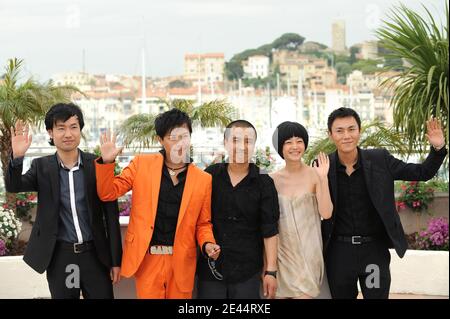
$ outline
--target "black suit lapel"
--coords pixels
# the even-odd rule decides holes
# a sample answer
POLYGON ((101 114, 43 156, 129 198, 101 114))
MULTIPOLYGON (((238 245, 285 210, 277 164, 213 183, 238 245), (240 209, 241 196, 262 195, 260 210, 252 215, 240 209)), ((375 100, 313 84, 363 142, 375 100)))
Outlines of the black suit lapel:
POLYGON ((369 158, 367 158, 366 154, 363 149, 362 151, 361 149, 359 150, 360 154, 361 164, 363 168, 365 182, 369 195, 373 202, 372 193, 373 178, 372 169, 372 164, 369 158))
POLYGON ((361 162, 363 169, 365 182, 369 196, 374 206, 378 212, 380 212, 379 205, 381 204, 380 195, 381 188, 373 186, 378 184, 374 178, 373 174, 374 174, 371 160, 366 156, 366 152, 363 150, 359 150, 361 158, 361 162))
POLYGON ((83 165, 84 183, 84 187, 85 187, 88 212, 90 217, 91 225, 92 223, 93 211, 92 207, 93 197, 94 192, 96 192, 95 178, 95 172, 93 164, 93 160, 88 157, 85 153, 80 150, 81 157, 83 165))
POLYGON ((58 203, 59 206, 60 198, 60 183, 59 170, 59 166, 56 153, 54 155, 48 158, 48 170, 50 181, 52 191, 53 201, 54 203, 58 203))

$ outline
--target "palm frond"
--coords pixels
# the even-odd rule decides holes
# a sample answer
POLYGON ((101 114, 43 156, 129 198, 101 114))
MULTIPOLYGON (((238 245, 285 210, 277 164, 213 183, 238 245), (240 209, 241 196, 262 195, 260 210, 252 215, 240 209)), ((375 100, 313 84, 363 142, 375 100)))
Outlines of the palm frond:
POLYGON ((223 100, 214 100, 209 102, 204 103, 198 107, 193 109, 191 116, 193 121, 198 123, 201 127, 211 127, 220 126, 225 127, 231 121, 233 114, 234 110, 232 106, 227 102, 223 100))
POLYGON ((55 86, 53 82, 49 81, 45 83, 39 83, 31 78, 19 84, 21 68, 23 67, 23 61, 18 59, 10 59, 7 66, 4 81, 0 88, 0 123, 7 131, 14 124, 16 120, 20 119, 35 125, 40 125, 45 114, 52 105, 61 102, 69 102, 70 98, 73 93, 81 93, 78 89, 72 86, 55 86))
POLYGON ((386 80, 380 86, 393 90, 393 96, 391 103, 393 110, 394 121, 396 129, 406 134, 408 138, 408 147, 411 152, 416 149, 425 153, 428 146, 424 132, 426 131, 426 121, 432 116, 439 118, 443 125, 448 141, 448 106, 449 102, 448 89, 448 23, 449 11, 446 3, 446 24, 440 24, 435 20, 428 9, 424 7, 426 14, 424 18, 404 5, 397 6, 393 8, 383 26, 376 31, 377 36, 383 46, 391 52, 388 56, 406 60, 408 64, 399 75, 386 80))
POLYGON ((123 142, 125 146, 132 146, 135 148, 140 148, 142 147, 147 148, 151 146, 156 140, 156 133, 154 125, 155 116, 151 114, 137 114, 130 117, 121 124, 120 129, 119 136, 123 137, 123 142))
MULTIPOLYGON (((232 106, 225 101, 214 100, 203 104, 199 106, 195 106, 195 100, 176 99, 171 101, 165 100, 160 100, 170 108, 175 108, 185 112, 190 116, 194 125, 198 125, 204 127, 225 126, 231 121, 234 110, 232 106)), ((155 115, 145 114, 140 114, 129 117, 121 126, 119 134, 123 137, 125 145, 137 148, 147 148, 156 142, 156 134, 154 126, 155 115)))
POLYGON ((169 108, 175 108, 180 110, 186 113, 190 116, 192 116, 193 111, 194 107, 194 100, 180 99, 174 99, 173 101, 167 102, 169 106, 169 108))

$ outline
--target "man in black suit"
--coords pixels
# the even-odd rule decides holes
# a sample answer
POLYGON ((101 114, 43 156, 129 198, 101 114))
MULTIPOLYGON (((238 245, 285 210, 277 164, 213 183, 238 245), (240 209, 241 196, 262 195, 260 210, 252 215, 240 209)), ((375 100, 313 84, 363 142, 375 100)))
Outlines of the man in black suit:
POLYGON ((5 182, 7 192, 38 191, 38 203, 36 221, 33 227, 23 260, 38 273, 47 272, 47 278, 52 298, 80 298, 80 290, 85 298, 114 298, 112 285, 120 279, 120 267, 122 251, 118 207, 117 202, 101 202, 97 196, 94 160, 97 156, 79 150, 81 131, 84 125, 83 115, 79 107, 73 104, 56 104, 46 114, 45 125, 50 137, 50 145, 56 146, 56 154, 34 159, 29 170, 22 176, 23 159, 32 139, 27 125, 19 120, 11 131, 13 152, 5 182))
POLYGON ((333 298, 345 298, 354 299, 358 296, 357 281, 359 281, 364 298, 384 299, 389 297, 391 279, 389 267, 391 257, 388 248, 394 247, 399 257, 403 257, 407 248, 405 236, 395 205, 394 188, 394 180, 425 181, 431 179, 437 172, 447 154, 444 136, 439 121, 433 119, 427 122, 427 137, 432 147, 428 156, 422 164, 410 164, 395 158, 385 149, 375 149, 363 150, 358 147, 361 124, 360 118, 354 110, 347 108, 339 108, 331 113, 328 119, 329 136, 338 150, 330 156, 329 184, 334 207, 333 218, 322 221, 322 233, 324 241, 324 254, 330 290, 333 298))

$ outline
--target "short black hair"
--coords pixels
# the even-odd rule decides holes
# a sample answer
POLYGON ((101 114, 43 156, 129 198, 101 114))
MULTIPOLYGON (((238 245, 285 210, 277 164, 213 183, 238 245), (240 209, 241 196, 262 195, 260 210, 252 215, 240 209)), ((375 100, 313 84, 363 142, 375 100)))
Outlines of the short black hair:
POLYGON ((336 109, 331 113, 330 114, 328 118, 328 124, 327 122, 328 127, 328 131, 331 132, 332 125, 333 123, 337 118, 354 117, 358 125, 359 129, 361 129, 361 121, 359 116, 357 112, 350 108, 342 107, 337 109, 336 109))
POLYGON ((293 137, 302 138, 305 145, 305 151, 308 145, 309 137, 308 133, 305 127, 299 123, 295 122, 285 121, 277 126, 273 134, 272 138, 272 142, 274 147, 280 156, 284 159, 283 152, 283 146, 286 141, 293 137))
MULTIPOLYGON (((47 131, 52 130, 55 124, 59 121, 65 122, 73 116, 77 116, 78 121, 80 126, 80 132, 84 126, 84 121, 83 114, 79 106, 72 103, 59 103, 54 105, 50 108, 46 114, 45 119, 45 126, 47 131)), ((52 138, 50 138, 49 143, 51 146, 55 146, 52 138)))
POLYGON ((230 129, 234 127, 248 128, 252 128, 254 130, 255 134, 255 142, 257 138, 257 133, 256 129, 253 124, 252 124, 248 121, 241 119, 230 122, 230 123, 226 126, 224 134, 224 139, 227 140, 230 134, 230 129))
POLYGON ((183 126, 185 124, 187 125, 190 133, 192 134, 192 122, 188 114, 178 109, 174 108, 170 110, 160 114, 157 116, 154 122, 156 134, 163 139, 167 133, 171 132, 174 128, 183 126))

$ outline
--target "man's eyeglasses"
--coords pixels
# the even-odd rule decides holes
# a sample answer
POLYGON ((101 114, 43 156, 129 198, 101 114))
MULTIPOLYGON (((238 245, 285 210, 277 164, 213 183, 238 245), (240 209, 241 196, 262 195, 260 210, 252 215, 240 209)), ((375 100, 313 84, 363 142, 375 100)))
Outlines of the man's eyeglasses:
POLYGON ((208 258, 208 265, 214 277, 218 280, 223 280, 223 278, 222 274, 220 274, 216 268, 216 264, 214 260, 212 258, 208 258))

